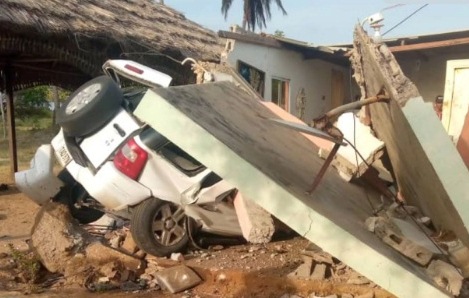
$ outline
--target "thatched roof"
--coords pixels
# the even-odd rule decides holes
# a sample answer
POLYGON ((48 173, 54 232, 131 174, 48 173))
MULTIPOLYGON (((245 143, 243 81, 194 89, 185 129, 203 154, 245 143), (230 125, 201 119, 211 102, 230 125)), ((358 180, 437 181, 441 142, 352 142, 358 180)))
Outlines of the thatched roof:
POLYGON ((168 7, 149 0, 0 0, 0 69, 8 63, 13 64, 14 69, 29 69, 22 73, 21 77, 17 74, 15 89, 39 83, 51 83, 55 80, 59 80, 58 85, 68 85, 99 73, 101 65, 107 58, 127 58, 136 60, 167 72, 183 81, 189 73, 182 71, 177 62, 187 57, 192 57, 198 60, 217 61, 222 50, 217 34, 185 18, 184 15, 168 7))

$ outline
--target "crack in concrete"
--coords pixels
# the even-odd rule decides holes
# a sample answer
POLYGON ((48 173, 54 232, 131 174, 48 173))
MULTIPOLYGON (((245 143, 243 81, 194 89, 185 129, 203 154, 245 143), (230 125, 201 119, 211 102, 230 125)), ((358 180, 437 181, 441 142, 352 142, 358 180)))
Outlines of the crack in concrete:
POLYGON ((308 229, 302 236, 302 237, 306 238, 306 236, 311 230, 313 222, 313 219, 311 218, 311 214, 312 213, 308 212, 308 217, 310 221, 310 223, 308 229))

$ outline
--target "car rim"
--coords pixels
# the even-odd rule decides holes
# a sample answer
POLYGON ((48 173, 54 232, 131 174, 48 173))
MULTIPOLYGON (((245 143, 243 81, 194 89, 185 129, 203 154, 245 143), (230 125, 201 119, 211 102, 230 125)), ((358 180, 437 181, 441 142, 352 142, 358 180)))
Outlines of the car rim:
POLYGON ((185 221, 185 215, 183 209, 172 204, 166 203, 159 208, 156 213, 153 219, 153 223, 152 228, 155 239, 162 245, 167 246, 171 246, 176 244, 182 240, 186 236, 185 221))
POLYGON ((68 104, 65 111, 66 114, 70 115, 75 113, 82 109, 85 106, 94 99, 101 90, 101 84, 97 83, 96 83, 87 87, 74 96, 73 98, 68 104))

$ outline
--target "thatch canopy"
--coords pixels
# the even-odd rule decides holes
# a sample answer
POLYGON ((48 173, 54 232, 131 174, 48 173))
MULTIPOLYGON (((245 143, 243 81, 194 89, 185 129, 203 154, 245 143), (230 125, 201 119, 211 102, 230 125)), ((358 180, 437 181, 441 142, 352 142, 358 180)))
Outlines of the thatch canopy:
POLYGON ((0 0, 0 72, 10 65, 14 71, 13 86, 15 90, 40 84, 51 84, 64 87, 74 88, 90 78, 100 73, 102 63, 109 58, 123 58, 135 60, 170 74, 180 83, 186 83, 192 80, 192 74, 188 66, 183 67, 177 62, 189 57, 206 61, 218 61, 222 47, 216 34, 185 18, 184 15, 168 7, 149 0, 0 0))

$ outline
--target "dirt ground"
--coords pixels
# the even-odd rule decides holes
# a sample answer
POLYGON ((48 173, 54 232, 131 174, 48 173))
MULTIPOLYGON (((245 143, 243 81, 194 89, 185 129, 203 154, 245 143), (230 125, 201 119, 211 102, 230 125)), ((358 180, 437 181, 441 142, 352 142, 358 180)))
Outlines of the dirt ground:
MULTIPOLYGON (((312 293, 321 297, 333 294, 350 294, 357 295, 374 292, 375 297, 393 297, 390 294, 368 281, 361 284, 351 284, 347 282, 353 277, 358 277, 356 273, 344 266, 343 275, 330 276, 323 280, 309 280, 286 276, 303 263, 301 252, 311 244, 306 240, 297 236, 293 236, 262 245, 247 244, 230 246, 215 246, 211 249, 204 250, 190 249, 185 253, 183 263, 192 268, 203 278, 204 282, 193 289, 180 294, 171 295, 160 290, 156 291, 144 290, 132 293, 126 292, 115 292, 99 293, 98 297, 250 297, 280 297, 285 294, 295 294, 301 297, 307 297, 312 293)), ((8 191, 0 191, 0 255, 10 254, 9 242, 18 250, 25 251, 29 248, 27 243, 38 206, 18 191, 10 183, 8 191)), ((93 294, 80 287, 76 288, 63 287, 58 283, 48 288, 41 294, 30 294, 31 297, 87 297, 93 294)), ((0 297, 9 297, 20 296, 24 295, 25 287, 18 284, 16 290, 14 281, 10 283, 8 288, 3 285, 0 273, 0 297)))

